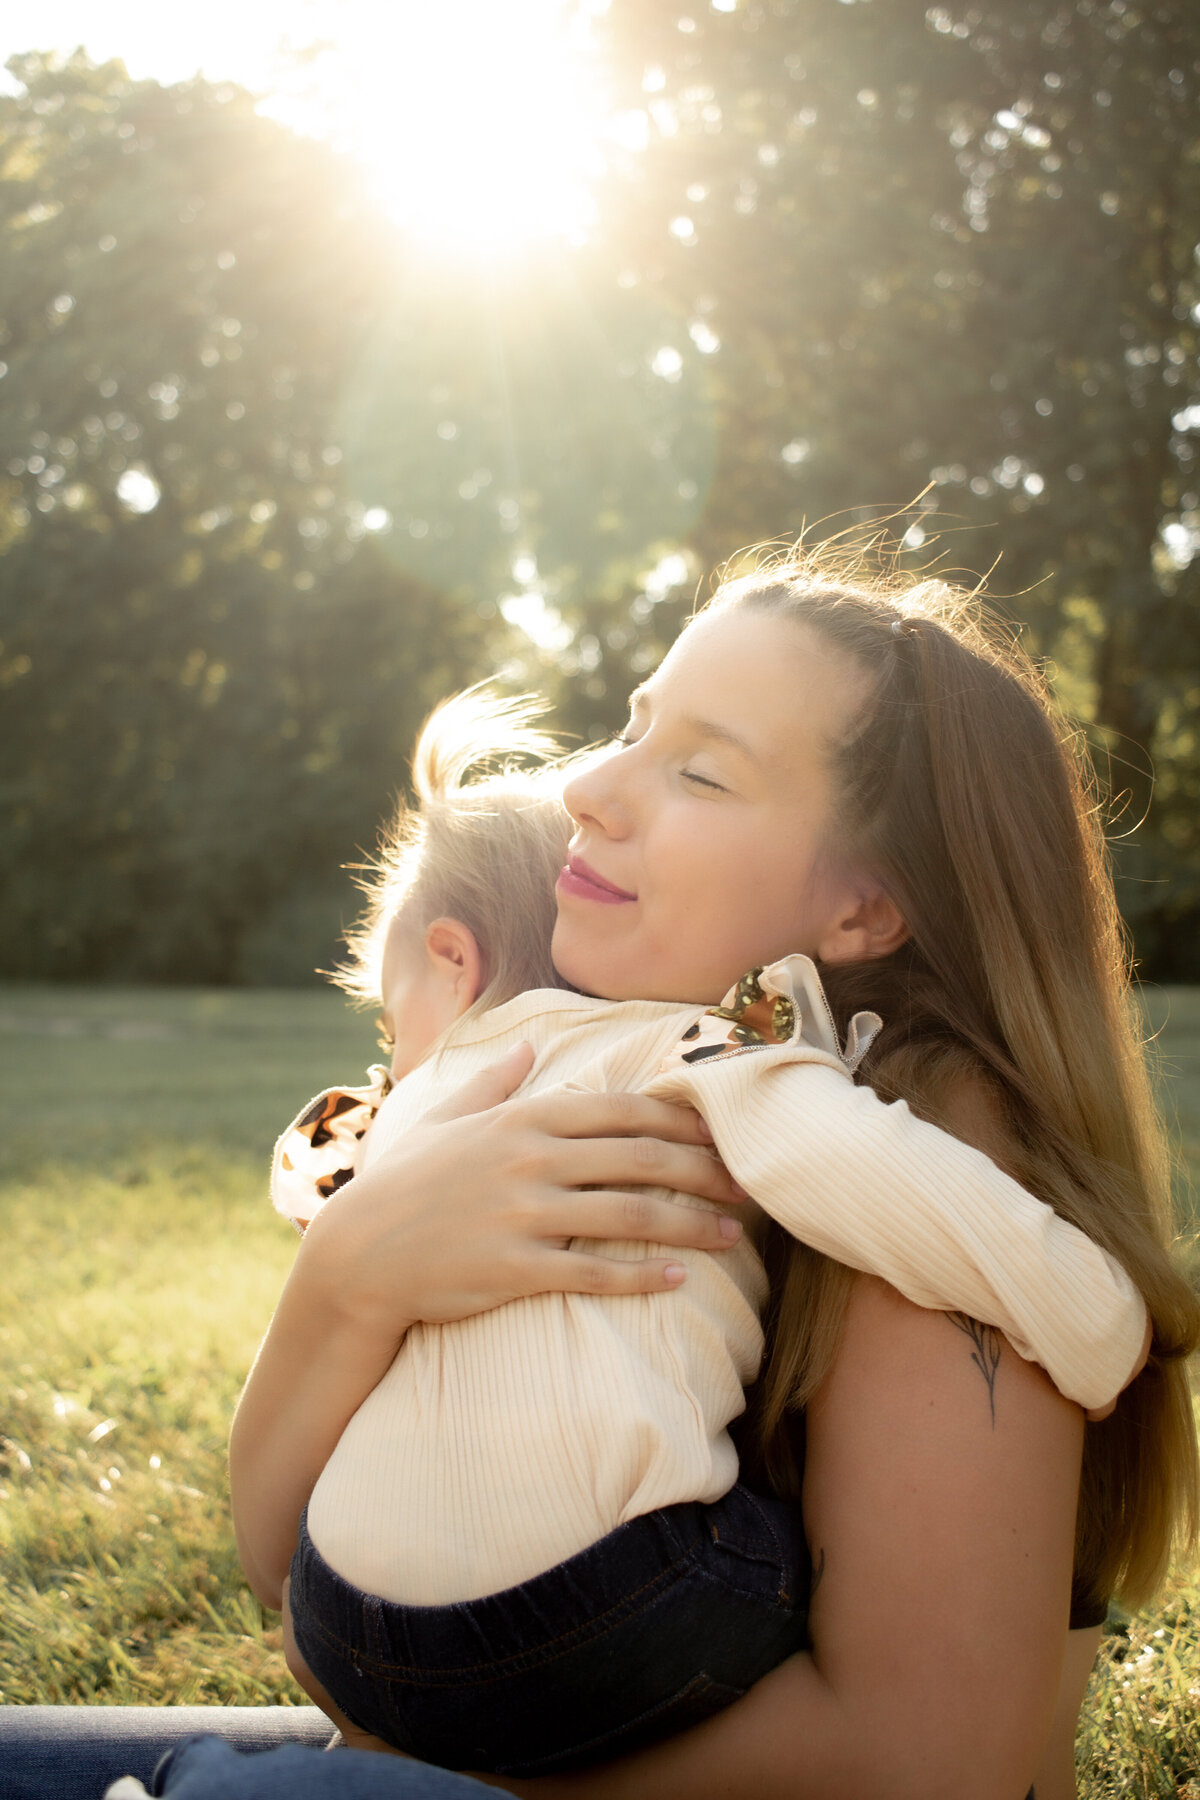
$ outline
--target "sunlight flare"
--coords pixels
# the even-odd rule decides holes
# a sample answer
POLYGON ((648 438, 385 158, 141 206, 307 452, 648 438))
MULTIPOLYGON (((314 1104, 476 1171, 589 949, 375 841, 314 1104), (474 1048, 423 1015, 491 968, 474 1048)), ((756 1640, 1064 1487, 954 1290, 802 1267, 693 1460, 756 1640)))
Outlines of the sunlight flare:
POLYGON ((436 7, 407 0, 388 11, 348 1, 332 12, 327 33, 305 90, 268 97, 262 109, 304 130, 321 130, 364 167, 371 188, 388 217, 417 237, 454 250, 502 253, 543 238, 582 240, 593 212, 589 189, 598 168, 603 109, 589 49, 592 20, 607 0, 570 5, 561 0, 512 0, 502 8, 487 0, 444 0, 436 7))
MULTIPOLYGON (((386 7, 373 0, 270 0, 248 10, 240 0, 211 0, 200 18, 166 13, 146 0, 114 0, 101 11, 89 0, 61 0, 52 31, 31 34, 39 46, 65 57, 78 45, 93 59, 123 59, 132 76, 172 83, 200 74, 212 81, 234 80, 260 96, 259 111, 305 134, 328 138, 360 165, 382 210, 409 234, 447 249, 498 255, 544 239, 580 241, 592 221, 591 184, 604 163, 600 145, 617 135, 605 109, 594 41, 596 21, 608 10, 609 0, 394 0, 386 7)), ((31 40, 0 25, 0 62, 31 40)))

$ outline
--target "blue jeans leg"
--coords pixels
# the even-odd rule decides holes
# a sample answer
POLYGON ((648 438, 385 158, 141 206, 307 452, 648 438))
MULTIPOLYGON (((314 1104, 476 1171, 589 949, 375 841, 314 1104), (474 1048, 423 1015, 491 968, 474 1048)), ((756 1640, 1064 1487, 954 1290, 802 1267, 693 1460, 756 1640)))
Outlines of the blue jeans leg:
POLYGON ((261 1754, 243 1754, 219 1738, 203 1737, 176 1748, 160 1768, 151 1791, 165 1800, 486 1800, 504 1800, 504 1795, 463 1775, 384 1754, 340 1749, 326 1755, 301 1746, 284 1747, 261 1754))
POLYGON ((168 1750, 199 1733, 219 1733, 231 1743, 245 1749, 266 1749, 287 1743, 312 1746, 316 1756, 332 1735, 328 1719, 315 1708, 265 1707, 149 1707, 36 1705, 0 1707, 0 1800, 99 1800, 108 1784, 124 1774, 134 1775, 149 1787, 156 1765, 168 1750))

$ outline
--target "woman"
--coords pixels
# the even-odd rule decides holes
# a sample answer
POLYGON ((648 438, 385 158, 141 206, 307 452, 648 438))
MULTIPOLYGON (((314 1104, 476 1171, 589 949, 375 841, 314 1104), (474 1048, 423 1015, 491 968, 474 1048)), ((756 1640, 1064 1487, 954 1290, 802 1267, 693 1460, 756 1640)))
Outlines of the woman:
MULTIPOLYGON (((938 586, 867 591, 798 565, 725 588, 693 630, 714 639, 712 680, 686 718, 669 698, 691 635, 639 698, 622 750, 567 785, 579 857, 634 904, 592 904, 566 883, 555 940, 555 964, 573 984, 606 997, 684 998, 702 931, 719 993, 745 961, 783 954, 805 931, 822 944, 827 985, 841 1016, 869 1002, 888 1020, 867 1078, 990 1152, 1124 1261, 1149 1302, 1155 1326, 1152 1361, 1084 1459, 1075 1617, 1094 1621, 1117 1586, 1137 1598, 1162 1572, 1174 1516, 1195 1506, 1194 1441, 1180 1359, 1197 1334, 1194 1302, 1169 1268, 1148 1221, 1161 1198, 1152 1111, 1127 1019, 1116 912, 1085 786, 1059 738, 1037 679, 1012 647, 983 629, 967 599, 938 586), (794 898, 778 913, 780 867, 794 898), (821 712, 833 685, 842 723, 821 712)), ((964 1324, 925 1315, 791 1245, 777 1245, 775 1348, 743 1440, 745 1460, 782 1486, 789 1480, 788 1410, 811 1399, 804 1506, 820 1581, 814 1600, 814 1659, 794 1659, 724 1718, 631 1765, 626 1787, 611 1766, 564 1792, 703 1791, 722 1775, 797 1794, 895 1790, 1020 1792, 1049 1728, 1062 1644, 1083 1424, 998 1342, 964 1324), (918 1658, 893 1627, 900 1616, 924 1645, 918 1658), (797 1735, 782 1760, 776 1706, 797 1735)), ((505 1288, 422 1301, 413 1272, 439 1268, 437 1220, 382 1227, 360 1186, 288 1292, 242 1406, 233 1461, 250 1566, 281 1582, 303 1500, 347 1413, 387 1365, 397 1341, 397 1279, 413 1296, 399 1318, 446 1317, 562 1278, 525 1270, 505 1288)), ((418 1138, 377 1189, 441 1192, 441 1223, 478 1209, 480 1171, 527 1217, 531 1171, 568 1183, 598 1114, 522 1104, 418 1138)), ((1071 1650, 1076 1696, 1095 1638, 1071 1650)), ((595 1263, 569 1285, 607 1279, 595 1263)), ((617 1178, 589 1159, 586 1180, 617 1178)))
MULTIPOLYGON (((743 1434, 743 1465, 785 1489, 797 1480, 796 1413, 807 1406, 803 1507, 815 1568, 811 1655, 793 1657, 719 1717, 653 1750, 579 1775, 504 1785, 529 1796, 885 1795, 1019 1796, 1036 1773, 1039 1800, 1071 1793, 1069 1742, 1097 1631, 1066 1633, 1074 1564, 1077 1617, 1093 1618, 1114 1589, 1137 1599, 1162 1572, 1176 1521, 1195 1521, 1195 1438, 1180 1360, 1197 1341, 1196 1303, 1167 1265, 1153 1117, 1128 1019, 1115 911, 1089 802, 1031 671, 942 587, 868 590, 795 565, 722 590, 715 604, 724 672, 701 716, 684 718, 651 685, 623 749, 568 789, 583 858, 636 901, 628 913, 564 906, 555 960, 569 980, 607 994, 625 970, 643 993, 680 922, 655 907, 663 867, 718 941, 722 906, 755 900, 711 855, 725 841, 752 855, 757 821, 782 831, 758 842, 792 846, 785 796, 816 825, 800 908, 835 906, 826 920, 879 952, 834 960, 824 973, 839 1014, 869 1000, 888 1021, 865 1078, 985 1150, 1126 1262, 1153 1315, 1151 1359, 1108 1423, 1089 1429, 1039 1372, 970 1322, 927 1313, 788 1244, 775 1244, 773 1349, 743 1434), (833 678, 849 697, 841 725, 817 740, 803 722, 819 687, 833 678), (786 705, 796 717, 793 741, 764 746, 757 725, 786 705), (682 806, 684 780, 719 794, 700 816, 682 806)), ((348 1418, 382 1373, 410 1321, 458 1317, 546 1287, 612 1291, 664 1285, 664 1259, 617 1265, 564 1248, 571 1234, 630 1236, 630 1198, 607 1189, 638 1177, 722 1197, 688 1121, 642 1098, 497 1102, 524 1072, 513 1059, 467 1102, 483 1109, 423 1127, 394 1160, 347 1186, 309 1233, 239 1410, 231 1462, 253 1568, 280 1581, 306 1495, 348 1418)), ((379 1761, 377 1792, 454 1793, 456 1777, 379 1761)), ((666 1245, 694 1227, 668 1207, 640 1229, 666 1245)), ((315 1783, 360 1780, 358 1757, 304 1774, 315 1783)))

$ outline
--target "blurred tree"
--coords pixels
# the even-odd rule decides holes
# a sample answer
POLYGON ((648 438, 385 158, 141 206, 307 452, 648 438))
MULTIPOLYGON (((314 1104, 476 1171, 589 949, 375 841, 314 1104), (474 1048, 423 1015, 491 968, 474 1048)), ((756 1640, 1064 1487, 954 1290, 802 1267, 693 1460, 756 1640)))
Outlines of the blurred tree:
MULTIPOLYGON (((1200 10, 1182 0, 1136 6, 1124 0, 1034 0, 1028 5, 885 6, 866 0, 718 0, 710 7, 665 0, 615 0, 605 16, 625 139, 642 147, 612 156, 593 258, 610 280, 652 292, 689 327, 691 361, 704 364, 718 429, 714 479, 693 531, 688 581, 739 546, 829 519, 816 535, 914 500, 906 542, 912 557, 983 572, 1002 556, 993 584, 1036 649, 1058 665, 1062 690, 1111 765, 1125 832, 1147 812, 1152 760, 1159 776, 1149 823, 1117 847, 1124 901, 1145 956, 1200 978, 1194 928, 1200 908, 1200 748, 1193 724, 1200 697, 1200 517, 1194 444, 1200 429, 1200 10)), ((574 710, 613 716, 636 671, 625 667, 647 596, 624 588, 587 613, 591 664, 574 710)))
MULTIPOLYGON (((249 939, 279 972, 289 954, 265 949, 269 919, 301 889, 350 893, 336 865, 372 838, 421 716, 442 692, 481 673, 491 659, 481 619, 392 568, 337 478, 342 451, 330 432, 341 370, 376 313, 384 280, 376 230, 331 153, 257 116, 248 95, 195 82, 169 91, 75 59, 62 69, 32 57, 15 64, 25 93, 0 99, 0 352, 4 359, 0 424, 0 668, 6 727, 0 752, 0 857, 6 870, 2 967, 9 973, 236 979, 249 939)), ((290 958, 294 974, 333 948, 335 913, 290 958)))

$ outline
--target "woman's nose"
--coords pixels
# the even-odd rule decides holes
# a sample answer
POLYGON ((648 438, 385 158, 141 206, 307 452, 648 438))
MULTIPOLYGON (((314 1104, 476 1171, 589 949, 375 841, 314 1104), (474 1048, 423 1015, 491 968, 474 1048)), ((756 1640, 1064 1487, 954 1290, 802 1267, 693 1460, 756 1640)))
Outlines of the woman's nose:
POLYGON ((610 751, 601 754, 568 780, 563 791, 563 800, 569 814, 578 825, 593 824, 608 836, 623 836, 629 828, 628 807, 622 800, 616 765, 622 760, 620 751, 610 751))

